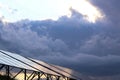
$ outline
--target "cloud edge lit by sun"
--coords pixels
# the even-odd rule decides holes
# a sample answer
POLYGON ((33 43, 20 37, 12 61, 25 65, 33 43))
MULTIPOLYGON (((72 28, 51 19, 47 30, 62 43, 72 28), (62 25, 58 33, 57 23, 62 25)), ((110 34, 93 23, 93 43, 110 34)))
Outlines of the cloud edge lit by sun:
MULTIPOLYGON (((104 16, 100 10, 95 6, 91 4, 88 0, 76 0, 76 3, 74 0, 71 0, 70 4, 69 2, 69 10, 71 8, 77 11, 84 16, 83 17, 83 18, 90 22, 95 23, 95 22, 104 18, 104 16), (80 4, 79 5, 79 3, 80 3, 80 4)), ((70 17, 71 17, 72 13, 70 11, 67 16, 70 17)))

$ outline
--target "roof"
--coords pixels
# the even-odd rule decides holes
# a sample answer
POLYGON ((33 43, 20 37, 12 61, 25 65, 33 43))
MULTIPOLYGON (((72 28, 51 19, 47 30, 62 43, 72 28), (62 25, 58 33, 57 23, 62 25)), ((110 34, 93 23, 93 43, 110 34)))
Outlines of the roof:
POLYGON ((65 76, 71 78, 80 80, 78 79, 80 79, 79 75, 80 74, 70 69, 55 65, 46 63, 42 61, 26 57, 13 53, 1 50, 0 51, 0 64, 3 64, 16 67, 25 69, 39 72, 43 72, 47 74, 50 74, 58 76, 65 76))

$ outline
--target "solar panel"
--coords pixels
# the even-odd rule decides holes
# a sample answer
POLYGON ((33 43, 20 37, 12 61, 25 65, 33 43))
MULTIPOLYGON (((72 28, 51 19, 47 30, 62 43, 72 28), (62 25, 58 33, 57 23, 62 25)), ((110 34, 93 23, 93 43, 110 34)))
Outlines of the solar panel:
POLYGON ((3 64, 12 66, 25 69, 39 72, 43 72, 47 74, 50 74, 58 76, 63 76, 75 79, 80 79, 80 77, 79 73, 76 72, 70 69, 59 66, 46 63, 42 61, 30 58, 24 57, 20 55, 5 51, 1 50, 0 51, 0 64, 3 64))
POLYGON ((37 71, 37 70, 21 62, 10 57, 0 52, 0 63, 3 64, 12 66, 20 68, 29 69, 27 70, 37 71))
POLYGON ((25 57, 23 57, 17 54, 14 54, 6 51, 0 50, 1 52, 0 53, 1 55, 4 55, 4 58, 0 57, 1 58, 1 62, 0 63, 7 64, 7 65, 15 66, 15 67, 20 67, 20 68, 28 69, 28 70, 41 71, 48 74, 53 74, 53 75, 62 76, 46 68, 44 68, 43 66, 41 66, 25 58, 25 57), (5 54, 11 55, 10 56, 5 55, 5 54), (8 59, 8 60, 5 60, 5 59, 8 59), (1 52, 3 52, 2 54, 1 52), (3 54, 4 52, 5 54, 3 54), (13 57, 12 59, 11 57, 13 57), (14 60, 13 58, 15 58, 14 60), (30 66, 28 66, 29 64, 30 66), (12 56, 10 57, 10 56, 12 56), (16 60, 16 59, 18 59, 16 60), (13 63, 13 62, 15 62, 13 63), (26 65, 26 64, 28 64, 26 65), (4 60, 4 61, 3 60, 4 60), (19 60, 19 61, 18 61, 19 60), (31 68, 32 67, 32 68, 31 68))
POLYGON ((34 62, 38 62, 38 63, 47 67, 55 71, 56 72, 57 72, 67 77, 75 79, 80 79, 80 77, 81 75, 77 72, 70 69, 59 66, 51 64, 49 64, 39 60, 33 59, 30 58, 30 59, 36 61, 34 62))

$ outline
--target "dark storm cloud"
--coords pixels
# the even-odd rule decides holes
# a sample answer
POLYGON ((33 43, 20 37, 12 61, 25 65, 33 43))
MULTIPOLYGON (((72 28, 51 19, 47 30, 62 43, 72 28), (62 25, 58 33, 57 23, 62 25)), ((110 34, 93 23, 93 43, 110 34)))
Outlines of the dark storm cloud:
POLYGON ((109 21, 113 23, 112 27, 113 26, 115 25, 119 26, 120 24, 119 23, 120 17, 119 12, 120 14, 120 8, 119 10, 120 4, 119 6, 120 2, 119 0, 104 0, 106 1, 98 0, 90 0, 93 4, 99 8, 105 15, 108 20, 109 21))
POLYGON ((91 23, 84 19, 84 16, 79 13, 75 10, 71 8, 72 15, 71 17, 63 16, 59 18, 59 19, 55 21, 48 19, 49 20, 35 21, 23 20, 13 23, 4 24, 0 23, 0 49, 18 53, 22 55, 46 61, 52 63, 71 68, 81 73, 95 75, 111 75, 120 74, 119 63, 120 65, 120 40, 119 35, 120 37, 119 20, 119 15, 117 16, 119 12, 118 3, 120 2, 116 0, 109 0, 104 1, 100 0, 91 0, 94 5, 98 6, 98 8, 102 11, 105 16, 105 18, 101 21, 98 20, 96 23, 91 23))

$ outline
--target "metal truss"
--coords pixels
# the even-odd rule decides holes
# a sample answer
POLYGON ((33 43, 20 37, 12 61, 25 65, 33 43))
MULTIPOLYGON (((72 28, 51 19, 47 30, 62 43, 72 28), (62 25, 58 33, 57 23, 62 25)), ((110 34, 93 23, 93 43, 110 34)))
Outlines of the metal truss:
POLYGON ((58 76, 54 75, 41 72, 27 70, 27 69, 20 68, 12 66, 1 64, 0 65, 0 75, 4 75, 8 76, 8 79, 10 77, 14 79, 16 79, 18 75, 19 76, 21 74, 25 75, 23 77, 24 80, 43 80, 43 76, 44 78, 44 80, 72 80, 70 78, 63 76, 58 76), (13 74, 14 72, 14 76, 13 74), (19 70, 16 70, 17 69, 19 70))

